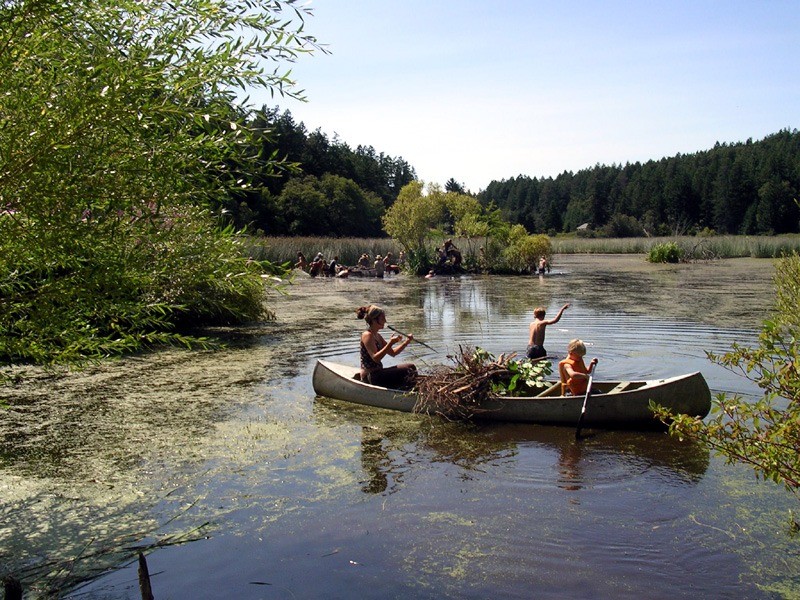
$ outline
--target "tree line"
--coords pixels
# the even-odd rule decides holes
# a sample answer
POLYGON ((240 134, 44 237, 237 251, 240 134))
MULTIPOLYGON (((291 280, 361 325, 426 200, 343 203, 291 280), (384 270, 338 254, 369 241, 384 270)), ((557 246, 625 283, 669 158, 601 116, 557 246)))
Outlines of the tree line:
MULTIPOLYGON (((715 145, 711 150, 622 165, 600 165, 551 177, 520 176, 493 182, 475 195, 484 207, 496 206, 508 222, 522 225, 530 232, 554 234, 578 230, 588 235, 615 237, 686 234, 703 231, 724 234, 775 234, 800 232, 800 209, 795 201, 800 189, 800 132, 786 128, 759 141, 715 145)), ((401 157, 393 157, 364 144, 353 148, 334 135, 332 139, 319 129, 310 132, 289 113, 265 106, 242 119, 245 129, 262 133, 252 138, 252 150, 269 166, 281 159, 282 168, 238 174, 248 184, 233 194, 218 198, 218 207, 236 227, 264 234, 372 237, 385 235, 380 221, 405 185, 416 180, 415 169, 401 157)), ((445 185, 445 191, 468 194, 452 177, 445 185)))
POLYGON ((506 180, 492 182, 477 195, 484 205, 496 204, 510 221, 524 225, 529 231, 554 233, 574 231, 585 223, 589 232, 610 237, 631 237, 641 235, 665 235, 695 233, 703 230, 726 234, 765 234, 794 233, 800 231, 800 210, 795 200, 800 189, 800 132, 786 129, 755 142, 717 144, 710 150, 649 161, 607 166, 599 165, 573 173, 565 172, 556 177, 536 178, 523 175, 506 180))
POLYGON ((413 167, 401 157, 392 157, 369 146, 359 145, 353 148, 335 136, 331 139, 319 129, 309 133, 302 122, 296 122, 290 111, 265 106, 244 118, 243 128, 257 133, 252 140, 252 151, 273 168, 275 160, 281 160, 281 168, 237 174, 247 183, 246 188, 220 198, 218 206, 234 226, 269 235, 382 237, 381 219, 386 209, 394 203, 402 187, 417 178, 413 167))

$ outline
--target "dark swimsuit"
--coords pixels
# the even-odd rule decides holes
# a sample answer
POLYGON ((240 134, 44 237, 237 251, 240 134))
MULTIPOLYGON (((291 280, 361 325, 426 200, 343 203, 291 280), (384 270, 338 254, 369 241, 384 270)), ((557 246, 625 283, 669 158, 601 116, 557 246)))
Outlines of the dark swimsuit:
POLYGON ((527 357, 530 359, 545 357, 547 354, 545 348, 541 345, 529 345, 527 349, 527 357))
MULTIPOLYGON (((416 378, 417 371, 415 365, 409 363, 405 363, 395 366, 384 368, 381 363, 373 360, 373 359, 362 340, 360 345, 361 365, 362 369, 361 374, 361 380, 370 384, 390 388, 407 388, 412 386, 416 378)), ((377 350, 381 350, 386 344, 376 339, 377 350)))
MULTIPOLYGON (((361 366, 363 370, 370 371, 382 368, 382 363, 374 361, 362 340, 360 347, 361 366)), ((385 343, 381 343, 381 340, 376 340, 377 350, 379 351, 384 347, 385 343)))

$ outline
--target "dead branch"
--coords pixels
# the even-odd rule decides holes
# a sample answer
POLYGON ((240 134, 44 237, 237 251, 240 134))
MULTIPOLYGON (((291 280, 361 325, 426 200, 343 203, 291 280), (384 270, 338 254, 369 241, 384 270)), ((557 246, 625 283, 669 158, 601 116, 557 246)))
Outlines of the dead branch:
POLYGON ((418 397, 414 410, 418 413, 439 415, 449 420, 468 419, 486 410, 481 407, 484 400, 490 395, 493 383, 510 378, 511 373, 507 365, 516 357, 514 353, 508 355, 502 354, 496 359, 490 362, 478 356, 474 348, 459 347, 460 355, 447 357, 454 361, 454 366, 439 367, 429 374, 420 376, 416 386, 418 397))

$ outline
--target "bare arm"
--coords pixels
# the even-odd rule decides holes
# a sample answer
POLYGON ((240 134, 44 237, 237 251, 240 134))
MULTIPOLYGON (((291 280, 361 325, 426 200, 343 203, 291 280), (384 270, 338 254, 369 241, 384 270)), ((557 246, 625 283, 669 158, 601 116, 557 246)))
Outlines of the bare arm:
POLYGON ((395 356, 404 350, 408 345, 414 338, 413 334, 408 334, 408 336, 403 340, 401 335, 397 334, 392 337, 386 347, 388 352, 391 356, 395 356), (393 344, 401 340, 403 341, 395 348, 393 344))
POLYGON ((548 325, 557 323, 561 318, 565 310, 570 307, 570 303, 568 303, 561 307, 561 308, 558 312, 554 318, 546 322, 548 325))
POLYGON ((588 369, 589 373, 587 374, 579 372, 574 370, 570 364, 565 364, 564 367, 566 371, 570 378, 577 379, 584 379, 588 380, 592 372, 598 361, 598 358, 593 358, 589 364, 588 369))
POLYGON ((402 340, 402 336, 398 335, 393 335, 387 343, 379 333, 373 334, 368 331, 362 332, 362 340, 366 348, 372 359, 376 362, 380 362, 386 355, 395 356, 401 352, 413 339, 413 335, 409 335, 399 346, 395 347, 395 345, 402 340), (382 348, 378 349, 378 340, 385 342, 382 348))

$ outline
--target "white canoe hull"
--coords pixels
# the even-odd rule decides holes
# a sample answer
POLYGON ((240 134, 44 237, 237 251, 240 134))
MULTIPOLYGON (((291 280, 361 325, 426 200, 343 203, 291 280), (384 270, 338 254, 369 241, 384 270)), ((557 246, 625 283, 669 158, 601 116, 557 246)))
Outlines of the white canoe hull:
MULTIPOLYGON (((697 372, 669 378, 643 381, 619 382, 594 382, 593 388, 605 392, 591 394, 583 422, 583 426, 612 427, 658 427, 661 423, 655 419, 650 408, 650 401, 668 408, 673 412, 702 418, 708 414, 711 404, 710 390, 702 374, 697 372)), ((313 386, 317 395, 380 408, 409 412, 413 412, 417 399, 416 393, 379 387, 353 379, 359 368, 318 359, 313 376, 313 386)), ((569 425, 577 424, 583 402, 583 396, 555 396, 545 395, 530 397, 493 397, 482 403, 475 418, 501 421, 569 425)))

